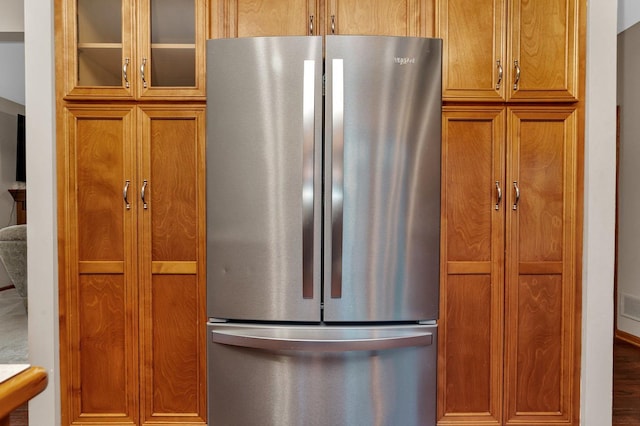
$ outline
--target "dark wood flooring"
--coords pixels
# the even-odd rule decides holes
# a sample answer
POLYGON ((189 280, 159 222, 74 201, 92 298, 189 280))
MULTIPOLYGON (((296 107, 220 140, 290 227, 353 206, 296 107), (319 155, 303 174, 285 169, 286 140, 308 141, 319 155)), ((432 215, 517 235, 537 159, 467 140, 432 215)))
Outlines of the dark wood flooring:
POLYGON ((640 426, 640 348, 624 341, 615 338, 613 354, 614 358, 613 385, 613 418, 612 425, 635 425, 640 426))
MULTIPOLYGON (((633 425, 640 426, 640 348, 624 341, 615 339, 613 352, 614 358, 613 385, 613 416, 612 425, 633 425)), ((28 426, 28 415, 27 404, 15 410, 11 415, 11 426, 28 426)))

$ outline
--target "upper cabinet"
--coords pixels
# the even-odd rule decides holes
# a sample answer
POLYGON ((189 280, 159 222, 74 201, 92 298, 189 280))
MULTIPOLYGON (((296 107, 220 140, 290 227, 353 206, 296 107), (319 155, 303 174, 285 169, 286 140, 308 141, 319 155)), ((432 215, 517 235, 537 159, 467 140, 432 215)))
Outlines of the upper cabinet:
POLYGON ((211 19, 210 38, 231 38, 255 36, 278 36, 282 35, 295 36, 314 35, 318 33, 320 27, 317 19, 319 10, 315 0, 211 0, 211 19))
POLYGON ((579 23, 579 0, 437 0, 436 36, 443 38, 443 100, 448 101, 529 101, 573 102, 578 99, 579 51, 578 41, 579 23))
POLYGON ((422 1, 418 0, 326 0, 327 9, 325 15, 325 34, 378 35, 401 36, 433 36, 434 19, 433 0, 422 1))
POLYGON ((205 42, 207 7, 207 0, 76 0, 64 3, 62 32, 63 58, 64 77, 62 81, 64 99, 205 99, 205 42))
POLYGON ((212 38, 261 36, 346 34, 412 36, 434 36, 434 11, 433 0, 328 0, 324 3, 317 0, 213 0, 211 10, 211 25, 210 34, 212 38))

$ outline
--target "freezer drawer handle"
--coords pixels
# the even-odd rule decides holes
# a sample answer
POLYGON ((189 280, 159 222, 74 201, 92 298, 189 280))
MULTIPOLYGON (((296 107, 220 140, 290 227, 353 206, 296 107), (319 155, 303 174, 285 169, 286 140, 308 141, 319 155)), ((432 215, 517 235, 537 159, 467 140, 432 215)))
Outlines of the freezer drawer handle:
POLYGON ((259 336, 223 331, 211 331, 212 342, 227 345, 269 350, 311 351, 320 352, 336 352, 382 350, 410 347, 429 346, 434 342, 432 333, 425 332, 386 337, 355 339, 295 339, 259 336))

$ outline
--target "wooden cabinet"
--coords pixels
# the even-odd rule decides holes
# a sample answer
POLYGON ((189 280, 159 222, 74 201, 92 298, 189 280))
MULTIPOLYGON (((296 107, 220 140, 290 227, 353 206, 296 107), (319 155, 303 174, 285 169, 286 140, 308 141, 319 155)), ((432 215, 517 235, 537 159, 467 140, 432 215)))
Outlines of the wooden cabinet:
POLYGON ((67 100, 86 99, 205 99, 205 46, 207 7, 206 0, 179 1, 175 0, 107 0, 103 1, 85 0, 58 0, 58 29, 57 42, 63 45, 61 49, 63 94, 67 100))
POLYGON ((443 100, 504 101, 542 101, 569 102, 578 100, 579 72, 580 65, 578 43, 580 29, 579 18, 584 2, 579 0, 512 0, 437 0, 436 36, 443 38, 443 100))
POLYGON ((94 105, 68 105, 63 112, 63 138, 59 150, 64 166, 59 172, 61 261, 60 282, 62 424, 122 424, 141 425, 155 423, 206 424, 206 334, 204 186, 204 106, 98 104, 94 105))
POLYGON ((545 425, 578 424, 577 398, 579 385, 575 362, 579 357, 579 326, 577 269, 579 265, 578 143, 577 112, 575 107, 515 106, 446 107, 443 115, 442 264, 438 417, 440 425, 510 424, 545 425))
POLYGON ((433 0, 328 0, 324 2, 317 0, 214 0, 211 5, 211 38, 261 36, 294 35, 356 34, 365 35, 433 36, 434 20, 433 0))

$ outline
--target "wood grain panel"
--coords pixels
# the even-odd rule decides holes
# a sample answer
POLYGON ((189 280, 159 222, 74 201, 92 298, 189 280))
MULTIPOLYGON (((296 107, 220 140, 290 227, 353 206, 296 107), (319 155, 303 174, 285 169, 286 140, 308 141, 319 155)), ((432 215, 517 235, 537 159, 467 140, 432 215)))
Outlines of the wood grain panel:
POLYGON ((320 35, 321 25, 315 0, 211 0, 211 38, 223 38, 236 37, 293 35, 302 36, 310 34, 310 17, 314 16, 313 35, 320 35))
MULTIPOLYGON (((314 10, 310 10, 308 1, 240 0, 236 0, 235 5, 237 12, 237 31, 233 37, 290 35, 307 35, 309 30, 309 19, 311 15, 316 15, 314 10)), ((319 22, 315 21, 316 32, 320 29, 319 22)))
POLYGON ((332 34, 331 23, 331 16, 335 18, 335 34, 376 35, 417 36, 419 29, 420 3, 416 0, 329 0, 330 7, 326 17, 326 34, 332 34))
POLYGON ((493 353, 491 333, 491 282, 489 274, 482 276, 461 276, 449 277, 446 292, 447 305, 446 342, 441 342, 444 346, 444 365, 446 389, 444 408, 445 413, 461 412, 483 414, 491 411, 490 403, 492 390, 491 381, 497 372, 492 370, 496 365, 490 360, 500 355, 493 353))
POLYGON ((123 276, 111 275, 82 276, 79 281, 78 311, 79 343, 76 361, 78 369, 74 388, 79 398, 75 420, 81 422, 81 418, 106 416, 129 422, 134 421, 137 417, 135 400, 137 396, 135 355, 137 342, 136 333, 132 326, 131 319, 132 304, 128 296, 123 276))
POLYGON ((521 194, 519 204, 520 239, 519 256, 520 261, 561 261, 563 252, 564 178, 565 126, 564 117, 558 120, 547 119, 543 121, 525 118, 519 122, 519 166, 518 180, 521 194))
POLYGON ((153 338, 153 347, 154 409, 155 413, 164 412, 198 413, 202 409, 198 407, 199 398, 198 394, 204 378, 199 376, 200 355, 199 338, 200 330, 203 326, 198 314, 198 294, 195 277, 173 276, 156 276, 153 280, 152 310, 154 319, 153 338))
POLYGON ((77 208, 78 212, 77 227, 80 248, 79 253, 79 260, 122 260, 124 255, 123 189, 127 178, 133 178, 125 175, 123 158, 125 138, 124 122, 121 117, 107 117, 103 118, 87 117, 79 117, 75 123, 76 179, 77 208))
POLYGON ((565 88, 565 65, 568 54, 566 40, 568 17, 569 12, 568 7, 571 2, 566 0, 522 0, 517 2, 520 6, 518 20, 520 33, 519 56, 521 67, 524 71, 521 77, 520 86, 523 90, 539 87, 556 88, 565 88))
POLYGON ((197 162, 199 130, 198 126, 202 125, 195 116, 168 116, 163 113, 147 111, 148 117, 147 125, 149 130, 148 149, 150 169, 143 174, 148 177, 147 198, 149 205, 148 210, 151 215, 151 261, 195 261, 197 245, 197 184, 197 162))
POLYGON ((512 391, 516 401, 515 410, 519 415, 543 413, 562 413, 564 404, 561 384, 566 373, 562 360, 562 352, 566 350, 563 337, 563 304, 561 276, 533 276, 521 275, 519 284, 517 341, 512 343, 517 345, 515 364, 511 371, 516 376, 513 382, 516 386, 512 391))
POLYGON ((492 217, 497 199, 494 174, 494 155, 496 154, 494 144, 501 141, 496 133, 504 130, 496 127, 495 120, 498 114, 488 113, 459 113, 445 111, 443 129, 445 141, 445 160, 447 164, 443 178, 446 194, 444 201, 447 221, 445 232, 447 243, 447 261, 486 261, 491 258, 492 236, 492 217))
POLYGON ((505 68, 509 99, 527 101, 576 101, 577 97, 579 67, 578 52, 579 48, 577 40, 579 31, 578 14, 583 2, 578 0, 517 0, 509 3, 509 36, 510 62, 505 68), (517 59, 521 70, 517 89, 513 88, 516 77, 514 64, 517 59))
POLYGON ((504 100, 506 79, 504 77, 504 71, 509 71, 506 55, 505 29, 506 25, 506 9, 504 0, 438 0, 438 10, 436 35, 443 39, 443 100, 469 99, 493 101, 504 100), (503 70, 503 78, 499 77, 499 65, 503 70))

